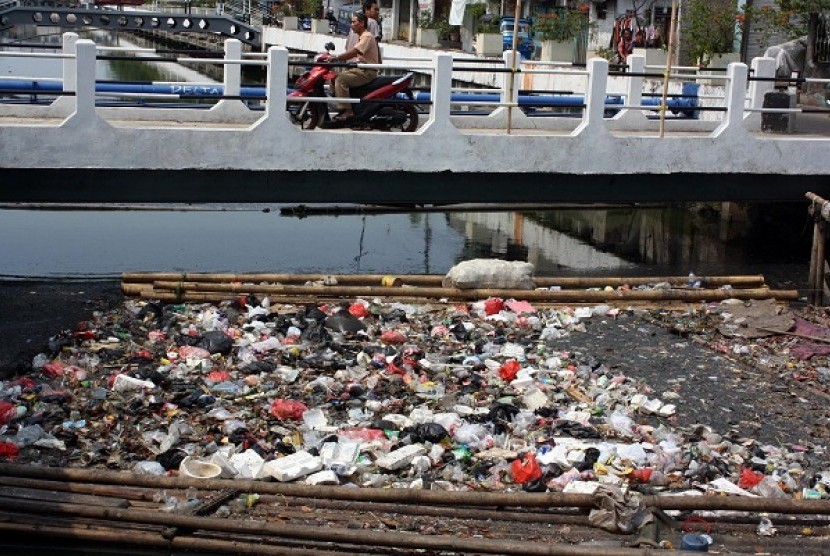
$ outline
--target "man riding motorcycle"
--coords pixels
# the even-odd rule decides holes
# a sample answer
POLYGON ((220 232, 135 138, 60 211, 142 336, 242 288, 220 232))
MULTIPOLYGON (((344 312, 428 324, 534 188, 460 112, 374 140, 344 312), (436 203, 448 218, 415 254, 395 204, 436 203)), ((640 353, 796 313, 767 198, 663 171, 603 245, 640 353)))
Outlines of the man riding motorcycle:
MULTIPOLYGON (((379 49, 374 36, 367 29, 367 15, 358 12, 352 15, 352 29, 358 36, 358 41, 356 45, 342 54, 333 57, 333 61, 353 61, 363 64, 379 64, 379 49)), ((335 80, 335 96, 342 98, 350 98, 350 88, 366 84, 374 80, 378 75, 378 69, 360 68, 350 68, 341 72, 335 80)), ((339 111, 335 119, 343 120, 353 117, 353 112, 350 104, 338 104, 339 111)))

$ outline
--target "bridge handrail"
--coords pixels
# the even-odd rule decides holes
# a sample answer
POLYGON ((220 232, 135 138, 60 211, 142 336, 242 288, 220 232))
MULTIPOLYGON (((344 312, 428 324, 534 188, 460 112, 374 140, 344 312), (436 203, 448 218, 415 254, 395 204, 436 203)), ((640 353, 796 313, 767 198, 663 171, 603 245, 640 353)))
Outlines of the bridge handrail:
MULTIPOLYGON (((696 111, 712 110, 726 112, 719 128, 739 128, 751 129, 754 123, 760 124, 759 114, 799 113, 801 109, 783 109, 763 108, 763 94, 773 89, 774 60, 761 58, 753 61, 753 72, 756 79, 750 78, 745 64, 731 64, 726 75, 727 91, 723 106, 698 106, 677 108, 660 102, 653 104, 644 103, 641 72, 644 68, 642 57, 632 56, 630 60, 632 72, 628 77, 628 90, 613 94, 626 102, 608 102, 608 62, 597 59, 590 60, 586 70, 565 71, 570 74, 587 76, 588 82, 586 95, 583 101, 572 104, 570 108, 584 108, 582 116, 584 122, 597 126, 603 125, 603 110, 610 108, 633 114, 624 117, 634 117, 636 112, 669 109, 696 111)), ((509 80, 518 78, 518 74, 510 72, 502 74, 501 87, 486 91, 501 96, 497 101, 454 97, 453 93, 463 90, 452 86, 453 59, 450 54, 435 54, 432 64, 357 64, 358 67, 420 71, 434 75, 430 98, 433 105, 430 118, 434 121, 436 112, 448 109, 450 105, 465 104, 471 106, 516 107, 520 105, 518 87, 513 92, 513 98, 509 98, 509 80)), ((91 103, 94 109, 95 86, 94 71, 91 76, 80 72, 81 57, 92 51, 93 59, 99 50, 93 43, 91 51, 87 45, 83 51, 77 51, 77 46, 83 43, 70 33, 64 36, 64 50, 54 53, 27 53, 0 51, 0 56, 47 57, 64 60, 64 90, 68 96, 76 92, 74 102, 78 105, 91 103), (90 81, 84 88, 79 87, 81 78, 90 81)), ((273 71, 275 60, 283 60, 288 68, 288 51, 274 47, 267 54, 268 60, 243 59, 240 40, 230 39, 225 42, 225 58, 177 58, 178 62, 213 63, 229 66, 220 99, 239 99, 241 86, 240 70, 231 68, 246 65, 268 65, 273 71)), ((285 106, 285 92, 268 89, 266 105, 285 106)), ((469 89, 478 92, 484 89, 469 89)))

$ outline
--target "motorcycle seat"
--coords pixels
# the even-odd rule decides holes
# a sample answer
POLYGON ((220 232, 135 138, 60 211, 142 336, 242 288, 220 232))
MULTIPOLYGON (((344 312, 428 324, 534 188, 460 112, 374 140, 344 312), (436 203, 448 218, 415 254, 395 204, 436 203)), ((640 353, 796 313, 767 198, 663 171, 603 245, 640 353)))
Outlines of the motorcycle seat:
POLYGON ((373 91, 385 86, 393 83, 404 76, 398 75, 396 76, 380 76, 368 83, 357 87, 352 87, 350 90, 350 96, 353 98, 361 98, 373 91))

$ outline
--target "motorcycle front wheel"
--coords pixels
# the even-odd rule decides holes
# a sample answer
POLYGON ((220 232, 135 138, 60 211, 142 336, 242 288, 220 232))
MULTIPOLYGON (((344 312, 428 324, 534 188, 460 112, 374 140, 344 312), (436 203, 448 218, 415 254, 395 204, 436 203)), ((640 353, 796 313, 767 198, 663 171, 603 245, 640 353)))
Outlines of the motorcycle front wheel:
POLYGON ((312 130, 319 126, 323 118, 323 112, 317 104, 307 102, 298 105, 289 109, 290 120, 293 124, 298 126, 302 129, 312 130))
POLYGON ((404 122, 398 125, 391 126, 391 129, 395 130, 399 130, 403 132, 413 132, 417 129, 419 117, 417 107, 413 104, 407 104, 405 105, 399 105, 395 107, 396 110, 400 110, 406 114, 406 118, 404 122))

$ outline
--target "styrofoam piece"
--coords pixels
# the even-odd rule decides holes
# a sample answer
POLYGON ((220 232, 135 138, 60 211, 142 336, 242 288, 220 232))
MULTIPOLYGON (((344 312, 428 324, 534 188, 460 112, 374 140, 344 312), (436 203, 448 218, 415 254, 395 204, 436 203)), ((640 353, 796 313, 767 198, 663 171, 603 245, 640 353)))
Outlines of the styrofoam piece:
POLYGON ((120 374, 117 375, 113 384, 113 390, 119 392, 125 392, 146 389, 153 389, 157 386, 152 381, 139 379, 126 375, 120 374))
POLYGON ((563 490, 564 493, 587 494, 594 494, 601 484, 597 481, 579 481, 575 480, 567 484, 563 490))
POLYGON ((218 478, 222 473, 222 468, 217 464, 187 456, 180 462, 179 472, 181 476, 185 477, 203 479, 211 479, 218 478))
POLYGON ((267 462, 263 467, 263 471, 278 481, 285 482, 291 481, 309 475, 318 471, 323 467, 322 458, 315 456, 306 451, 301 451, 275 460, 267 462))
POLYGON ((238 475, 238 472, 235 467, 231 464, 229 459, 223 454, 217 451, 213 454, 210 457, 207 461, 220 467, 221 471, 220 478, 230 479, 238 475))
POLYGON ((310 475, 306 478, 305 483, 309 485, 339 485, 339 480, 336 474, 331 470, 324 470, 310 475))
POLYGON ((427 450, 422 444, 412 444, 383 455, 377 460, 376 465, 382 469, 395 470, 409 466, 414 459, 418 456, 427 455, 427 450))
POLYGON ((244 452, 230 456, 230 463, 236 470, 240 479, 262 479, 268 475, 263 472, 264 460, 255 450, 248 449, 244 452))
POLYGON ((524 406, 531 411, 535 411, 548 405, 549 401, 547 395, 543 392, 537 389, 532 389, 525 393, 522 399, 524 406))

